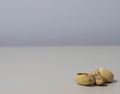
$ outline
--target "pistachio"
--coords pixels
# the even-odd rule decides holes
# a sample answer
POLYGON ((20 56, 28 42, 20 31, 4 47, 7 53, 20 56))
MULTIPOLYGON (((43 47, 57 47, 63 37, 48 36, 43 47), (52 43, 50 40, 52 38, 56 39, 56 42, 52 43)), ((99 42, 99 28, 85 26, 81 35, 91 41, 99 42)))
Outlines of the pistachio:
POLYGON ((93 76, 95 80, 95 84, 97 85, 101 85, 105 84, 105 80, 104 79, 100 74, 98 70, 97 70, 91 74, 93 75, 93 76))
POLYGON ((77 73, 76 77, 75 75, 75 80, 78 84, 85 85, 90 85, 94 84, 94 79, 93 75, 85 72, 83 73, 77 73))
POLYGON ((114 76, 112 72, 107 69, 103 67, 101 67, 95 70, 96 71, 88 72, 83 72, 77 73, 76 77, 75 75, 75 80, 78 84, 85 85, 94 85, 92 84, 99 85, 103 85, 107 82, 113 82, 114 78, 114 76))
POLYGON ((99 72, 102 77, 107 81, 105 82, 112 82, 114 80, 114 76, 112 72, 107 69, 103 67, 101 67, 100 69, 99 67, 99 72))

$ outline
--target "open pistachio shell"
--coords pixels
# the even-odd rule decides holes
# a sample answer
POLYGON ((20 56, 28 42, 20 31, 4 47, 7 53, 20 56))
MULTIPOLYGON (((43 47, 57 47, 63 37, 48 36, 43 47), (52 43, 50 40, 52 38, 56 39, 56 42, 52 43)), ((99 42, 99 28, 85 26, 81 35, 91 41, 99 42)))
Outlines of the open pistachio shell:
POLYGON ((94 76, 93 78, 92 74, 86 73, 77 73, 76 77, 75 75, 75 80, 78 84, 85 85, 90 85, 94 84, 94 76))
POLYGON ((95 84, 97 85, 101 85, 105 84, 105 82, 104 78, 100 75, 98 70, 97 70, 91 74, 93 75, 93 76, 95 80, 95 84))

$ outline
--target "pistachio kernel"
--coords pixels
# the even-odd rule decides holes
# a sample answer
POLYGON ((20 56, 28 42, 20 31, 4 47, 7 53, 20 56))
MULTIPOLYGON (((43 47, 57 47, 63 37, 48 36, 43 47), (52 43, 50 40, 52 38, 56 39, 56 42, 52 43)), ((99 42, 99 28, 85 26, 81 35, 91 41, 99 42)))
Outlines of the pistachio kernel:
POLYGON ((101 76, 100 75, 99 71, 97 69, 96 72, 92 73, 93 76, 95 80, 95 84, 98 85, 104 85, 105 83, 105 81, 103 77, 101 76))

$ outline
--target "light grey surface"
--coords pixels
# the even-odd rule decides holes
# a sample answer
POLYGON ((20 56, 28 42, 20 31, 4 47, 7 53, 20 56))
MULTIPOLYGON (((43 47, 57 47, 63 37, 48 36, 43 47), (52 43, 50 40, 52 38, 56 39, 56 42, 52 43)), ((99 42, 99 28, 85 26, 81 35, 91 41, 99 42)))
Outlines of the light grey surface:
POLYGON ((0 0, 0 46, 16 46, 23 45, 21 46, 28 45, 41 45, 39 46, 48 45, 120 45, 120 14, 119 10, 120 8, 119 3, 120 5, 120 0, 0 0))
POLYGON ((10 47, 6 47, 0 48, 0 94, 119 94, 120 82, 120 46, 76 46, 70 47, 10 47), (80 72, 93 70, 102 66, 103 66, 107 68, 113 72, 114 73, 116 82, 113 83, 103 87, 102 86, 88 87, 79 85, 74 81, 74 77, 77 72, 80 72))

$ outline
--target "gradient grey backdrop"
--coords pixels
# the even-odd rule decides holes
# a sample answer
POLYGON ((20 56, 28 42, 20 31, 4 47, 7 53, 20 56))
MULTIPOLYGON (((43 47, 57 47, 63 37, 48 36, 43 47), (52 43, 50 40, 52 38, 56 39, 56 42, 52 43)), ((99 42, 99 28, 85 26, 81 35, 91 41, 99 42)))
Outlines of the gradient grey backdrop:
POLYGON ((14 45, 18 46, 27 45, 25 46, 34 45, 65 45, 119 45, 120 43, 120 0, 0 0, 0 46, 10 46, 14 45))

